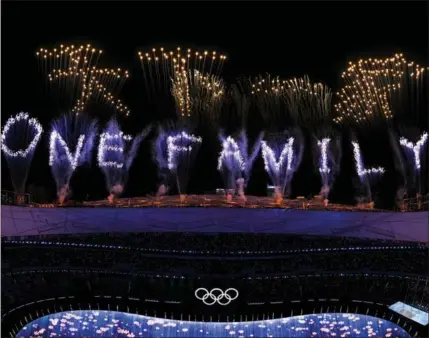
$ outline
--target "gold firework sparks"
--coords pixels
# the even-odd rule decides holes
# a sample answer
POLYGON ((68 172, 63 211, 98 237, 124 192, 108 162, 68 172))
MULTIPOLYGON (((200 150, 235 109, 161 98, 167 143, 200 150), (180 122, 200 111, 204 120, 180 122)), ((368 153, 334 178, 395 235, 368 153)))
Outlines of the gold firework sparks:
POLYGON ((419 82, 425 71, 423 67, 407 61, 402 54, 396 54, 392 57, 382 59, 372 58, 366 59, 362 59, 355 63, 349 62, 349 67, 342 75, 345 84, 336 95, 341 100, 335 105, 335 109, 338 115, 333 121, 337 123, 350 123, 354 124, 371 123, 390 120, 394 117, 394 113, 392 109, 392 98, 406 86, 410 86, 412 82, 419 82))
POLYGON ((165 95, 173 97, 179 117, 200 119, 205 118, 216 119, 219 112, 219 108, 224 92, 224 85, 219 76, 223 66, 226 56, 215 51, 194 51, 190 49, 182 49, 178 47, 174 50, 166 50, 162 47, 158 49, 153 48, 151 52, 147 53, 140 52, 138 53, 143 71, 148 94, 152 100, 157 101, 161 100, 165 95))
POLYGON ((282 80, 278 77, 274 77, 269 74, 264 77, 259 77, 251 82, 251 91, 252 97, 265 121, 271 126, 275 128, 282 128, 282 125, 293 123, 300 125, 319 125, 325 123, 331 112, 331 90, 324 84, 311 82, 308 76, 300 78, 294 78, 286 80, 282 80))
POLYGON ((99 58, 103 51, 98 49, 93 48, 90 44, 78 47, 73 45, 68 46, 63 44, 58 48, 54 48, 51 50, 41 48, 36 54, 38 56, 39 66, 50 84, 56 84, 61 95, 71 102, 72 112, 79 113, 84 112, 90 101, 102 104, 109 104, 116 111, 129 115, 130 111, 117 97, 125 81, 129 76, 128 71, 120 69, 98 68, 97 66, 99 58))

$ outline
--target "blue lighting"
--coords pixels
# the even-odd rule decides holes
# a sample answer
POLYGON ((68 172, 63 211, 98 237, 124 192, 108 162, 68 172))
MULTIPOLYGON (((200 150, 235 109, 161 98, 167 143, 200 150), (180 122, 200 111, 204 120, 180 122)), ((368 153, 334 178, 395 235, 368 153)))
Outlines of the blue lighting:
POLYGON ((163 319, 119 312, 86 310, 88 311, 80 311, 62 312, 42 317, 28 324, 18 333, 17 337, 106 337, 126 337, 130 338, 139 337, 233 337, 338 337, 398 337, 411 338, 409 334, 401 328, 388 321, 365 315, 336 313, 308 315, 262 321, 225 323, 211 322, 194 322, 163 319))

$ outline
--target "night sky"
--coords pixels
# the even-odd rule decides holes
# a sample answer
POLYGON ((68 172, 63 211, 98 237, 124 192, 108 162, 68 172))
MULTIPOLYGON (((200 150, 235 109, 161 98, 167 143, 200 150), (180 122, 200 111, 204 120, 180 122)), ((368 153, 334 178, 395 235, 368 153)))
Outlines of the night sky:
MULTIPOLYGON (((38 73, 36 51, 39 47, 51 48, 60 44, 88 43, 105 51, 100 63, 107 67, 126 67, 131 73, 131 78, 124 87, 121 97, 133 112, 129 119, 119 119, 125 131, 135 133, 154 120, 159 120, 155 112, 148 111, 143 103, 144 84, 137 52, 149 50, 154 46, 177 47, 196 47, 223 52, 229 56, 221 75, 230 83, 240 75, 255 75, 269 73, 285 78, 308 74, 312 80, 325 82, 335 91, 340 86, 340 75, 349 62, 365 56, 384 57, 399 52, 420 64, 428 64, 428 7, 426 2, 399 1, 395 2, 205 2, 82 2, 33 2, 3 1, 2 9, 2 125, 10 115, 24 110, 39 118, 47 131, 51 119, 60 113, 53 111, 45 92, 42 74, 38 73)), ((128 196, 139 196, 151 193, 157 190, 156 169, 150 158, 150 142, 145 140, 130 174, 130 181, 124 194, 128 196)), ((102 174, 94 163, 91 168, 80 168, 72 179, 73 199, 102 199, 107 195, 102 174)), ((45 200, 55 199, 55 186, 49 171, 47 140, 46 136, 39 144, 26 186, 44 187, 45 200)), ((221 177, 216 171, 216 153, 220 149, 213 149, 211 154, 199 155, 195 171, 202 174, 194 174, 189 187, 191 192, 201 193, 222 186, 221 177)), ((293 182, 294 195, 307 195, 319 193, 320 182, 310 160, 305 159, 293 182)), ((334 187, 332 198, 345 203, 353 201, 353 164, 351 156, 345 152, 341 173, 334 187)), ((248 189, 249 194, 264 194, 268 179, 263 170, 262 159, 257 160, 248 189)), ((390 165, 392 160, 383 158, 377 150, 369 149, 367 164, 390 165), (371 163, 372 159, 380 161, 384 163, 371 163)), ((396 179, 392 173, 382 185, 383 195, 394 197, 396 179)), ((12 189, 6 164, 2 159, 2 189, 12 189)))

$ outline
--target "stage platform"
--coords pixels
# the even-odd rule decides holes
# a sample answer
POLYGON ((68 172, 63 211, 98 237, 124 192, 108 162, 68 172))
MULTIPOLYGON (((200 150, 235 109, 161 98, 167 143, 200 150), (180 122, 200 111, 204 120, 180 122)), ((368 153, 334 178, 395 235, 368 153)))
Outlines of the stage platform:
POLYGON ((150 204, 147 199, 124 199, 118 202, 116 207, 109 207, 106 201, 86 203, 80 207, 45 205, 23 207, 2 205, 1 210, 1 236, 26 236, 56 234, 100 233, 115 232, 173 232, 218 233, 232 232, 284 234, 334 236, 424 242, 428 242, 429 236, 428 212, 418 212, 362 211, 354 207, 343 207, 332 205, 327 209, 308 206, 306 210, 292 209, 290 203, 288 207, 278 208, 263 203, 253 204, 248 201, 245 205, 240 202, 217 205, 213 203, 167 203, 165 199, 150 198, 150 204))

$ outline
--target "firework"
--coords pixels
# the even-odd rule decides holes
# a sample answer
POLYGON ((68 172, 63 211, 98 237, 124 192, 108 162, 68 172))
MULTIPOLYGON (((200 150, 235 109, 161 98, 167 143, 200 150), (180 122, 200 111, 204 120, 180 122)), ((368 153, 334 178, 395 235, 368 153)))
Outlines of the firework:
POLYGON ((402 54, 396 54, 392 57, 384 59, 363 59, 355 63, 350 62, 347 71, 342 74, 342 78, 345 84, 337 94, 340 101, 335 106, 338 115, 333 121, 339 124, 345 123, 357 125, 371 125, 392 120, 392 118, 403 114, 409 114, 412 110, 399 108, 398 103, 398 96, 404 95, 409 96, 410 94, 412 99, 402 100, 402 103, 416 102, 416 98, 419 96, 418 91, 419 83, 423 80, 425 72, 424 68, 406 60, 402 54))
POLYGON ((63 203, 69 192, 69 181, 75 170, 78 166, 91 161, 91 153, 96 135, 97 131, 97 122, 89 119, 84 116, 69 115, 65 115, 52 122, 52 128, 50 136, 49 151, 49 164, 57 186, 57 193, 60 203, 63 203), (73 153, 71 149, 75 149, 73 153))
POLYGON ((180 195, 183 196, 186 194, 186 190, 189 177, 189 171, 193 165, 195 157, 202 142, 202 138, 188 133, 184 131, 176 132, 172 131, 168 132, 161 128, 160 128, 158 136, 154 144, 154 150, 155 160, 158 166, 159 173, 164 179, 171 176, 175 177, 176 185, 180 195))
POLYGON ((105 175, 107 188, 110 194, 108 198, 111 203, 123 192, 124 186, 127 180, 129 170, 133 162, 139 148, 140 144, 150 131, 150 127, 147 127, 144 131, 133 138, 132 136, 123 134, 117 120, 111 120, 108 124, 104 131, 100 136, 100 140, 98 148, 98 153, 97 157, 99 166, 105 175))
POLYGON ((334 136, 329 137, 325 137, 316 141, 316 152, 318 160, 318 170, 320 174, 322 182, 321 194, 324 200, 328 198, 330 190, 332 186, 337 173, 338 173, 340 167, 341 153, 341 144, 340 139, 334 136))
POLYGON ((291 124, 291 112, 287 103, 285 94, 287 86, 286 81, 279 79, 279 77, 273 77, 268 74, 264 77, 260 76, 255 79, 250 81, 251 91, 251 97, 252 101, 256 106, 270 131, 277 131, 291 124))
POLYGON ((266 123, 271 130, 278 131, 278 128, 284 128, 289 127, 293 124, 303 127, 319 126, 327 123, 330 118, 331 110, 331 100, 332 96, 331 91, 328 87, 321 83, 315 83, 311 82, 308 76, 283 80, 278 77, 274 77, 268 75, 264 77, 259 77, 254 81, 251 82, 251 89, 252 97, 266 123))
POLYGON ((248 152, 248 142, 246 133, 243 129, 236 139, 231 136, 225 137, 222 132, 218 134, 222 145, 222 150, 218 158, 218 164, 217 169, 224 175, 225 187, 228 191, 236 191, 237 184, 239 187, 239 193, 243 198, 244 194, 243 190, 247 185, 253 164, 261 146, 261 141, 264 133, 260 134, 250 154, 248 152))
POLYGON ((172 94, 175 100, 177 110, 181 117, 188 119, 192 117, 194 125, 200 125, 204 120, 211 126, 218 122, 220 112, 222 105, 224 94, 224 86, 222 80, 215 76, 211 75, 205 76, 197 70, 187 72, 185 71, 175 77, 172 86, 172 94))
POLYGON ((321 83, 312 83, 307 75, 302 78, 296 78, 290 79, 285 82, 286 86, 285 94, 289 109, 292 112, 293 118, 296 124, 302 127, 317 127, 322 126, 330 122, 331 118, 331 109, 332 93, 329 87, 321 83))
POLYGON ((384 173, 385 172, 384 168, 380 167, 365 168, 360 148, 359 143, 355 141, 352 141, 354 159, 355 161, 355 166, 360 182, 365 186, 366 190, 366 196, 369 201, 372 201, 372 192, 371 188, 384 173))
POLYGON ((400 187, 400 191, 398 191, 398 195, 403 195, 407 192, 409 183, 408 176, 409 171, 407 167, 406 162, 404 158, 403 150, 400 145, 398 141, 399 139, 397 135, 391 128, 389 131, 389 139, 391 147, 393 151, 394 163, 394 167, 396 171, 400 174, 403 180, 402 185, 404 185, 400 187))
POLYGON ((213 52, 203 51, 205 52, 194 51, 190 49, 182 50, 179 46, 176 50, 168 51, 163 48, 153 49, 151 53, 145 53, 139 52, 140 59, 146 86, 150 101, 167 105, 167 110, 171 108, 168 103, 174 104, 179 119, 188 126, 191 122, 194 127, 205 122, 212 124, 217 122, 224 95, 224 85, 219 75, 226 57, 213 52))
POLYGON ((49 50, 41 48, 36 54, 39 61, 39 67, 47 80, 49 86, 54 92, 54 96, 59 99, 61 108, 71 109, 74 113, 78 114, 87 111, 89 103, 110 107, 114 111, 129 115, 129 108, 117 97, 125 81, 129 76, 128 71, 119 69, 98 68, 98 62, 103 51, 94 48, 89 45, 79 47, 60 45, 60 47, 49 50))
POLYGON ((40 140, 43 130, 43 129, 39 122, 34 118, 30 118, 28 113, 21 112, 13 117, 10 117, 7 121, 2 132, 2 143, 1 147, 5 157, 9 166, 12 181, 14 188, 17 193, 21 193, 25 192, 25 186, 29 170, 34 154, 37 145, 40 140))
POLYGON ((416 171, 420 171, 421 167, 421 161, 420 159, 422 150, 425 145, 426 145, 428 137, 428 133, 426 132, 421 135, 421 136, 419 140, 415 143, 408 141, 406 138, 402 137, 400 139, 400 145, 409 153, 412 160, 410 161, 414 164, 413 168, 414 167, 416 171))
POLYGON ((341 140, 338 134, 328 126, 326 125, 313 133, 313 148, 315 165, 320 176, 322 185, 320 194, 324 200, 327 200, 331 188, 334 182, 336 176, 339 171, 342 153, 341 148, 341 140))
POLYGON ((421 134, 417 128, 402 128, 402 132, 407 134, 407 138, 403 136, 399 138, 399 143, 398 138, 392 130, 390 134, 391 145, 395 155, 395 166, 402 176, 404 181, 404 189, 410 195, 421 194, 421 181, 422 153, 427 143, 428 137, 427 131, 421 134), (417 140, 415 142, 409 141, 409 139, 417 140))
POLYGON ((396 90, 388 90, 388 95, 389 105, 393 115, 394 120, 393 122, 397 129, 401 130, 403 125, 410 126, 415 128, 422 124, 427 124, 427 116, 428 102, 426 96, 429 89, 429 78, 428 69, 420 66, 414 62, 403 59, 402 62, 402 74, 401 81, 396 90))
POLYGON ((290 190, 290 184, 294 174, 301 162, 303 150, 303 143, 300 136, 299 130, 295 130, 292 132, 287 132, 270 134, 267 139, 261 141, 262 159, 263 157, 265 170, 269 176, 273 185, 275 188, 275 199, 281 200, 285 194, 289 196, 290 190))

